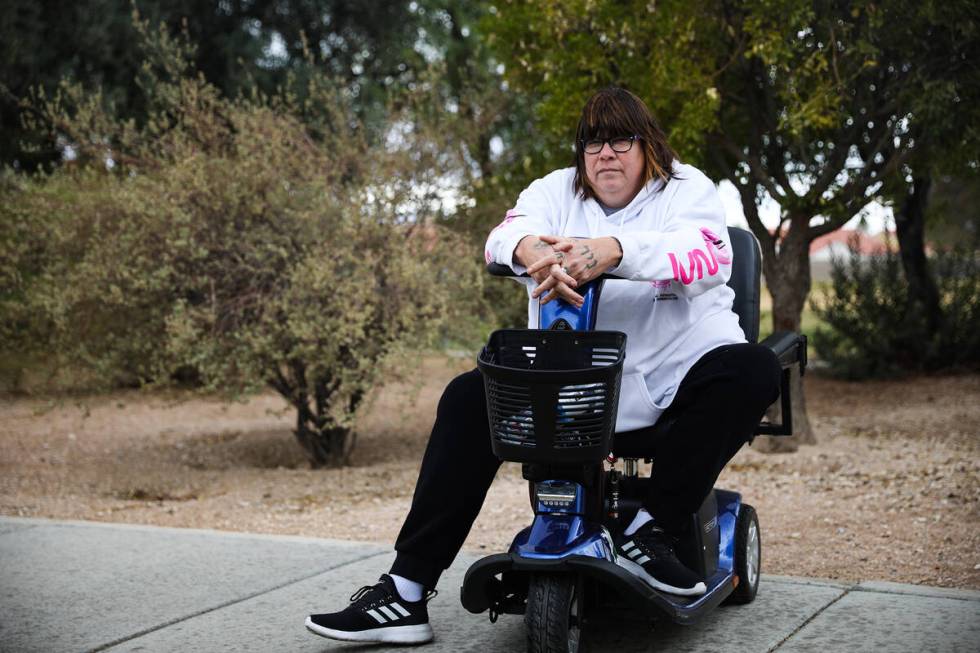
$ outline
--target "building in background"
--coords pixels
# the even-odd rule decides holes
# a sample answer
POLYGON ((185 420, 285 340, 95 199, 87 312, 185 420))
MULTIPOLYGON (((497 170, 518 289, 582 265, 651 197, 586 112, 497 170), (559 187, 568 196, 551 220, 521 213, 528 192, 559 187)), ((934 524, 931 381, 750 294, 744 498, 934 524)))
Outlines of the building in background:
POLYGON ((861 230, 841 229, 816 238, 810 245, 810 257, 811 273, 813 281, 824 281, 830 279, 831 263, 833 258, 848 259, 850 243, 854 243, 859 254, 863 258, 885 253, 890 247, 894 252, 899 247, 894 232, 884 231, 874 234, 869 234, 861 230))

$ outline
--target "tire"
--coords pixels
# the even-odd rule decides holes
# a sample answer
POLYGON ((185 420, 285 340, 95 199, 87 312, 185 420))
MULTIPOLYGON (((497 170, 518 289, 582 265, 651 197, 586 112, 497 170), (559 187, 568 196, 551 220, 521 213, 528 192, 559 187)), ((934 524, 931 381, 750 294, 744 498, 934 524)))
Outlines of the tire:
POLYGON ((528 596, 525 617, 528 653, 583 653, 580 624, 581 606, 576 576, 569 574, 532 574, 529 580, 528 596))
POLYGON ((725 603, 738 605, 751 603, 755 598, 758 590, 761 568, 761 533, 757 516, 755 509, 750 505, 743 503, 739 512, 735 527, 735 542, 734 571, 738 578, 738 584, 725 603))

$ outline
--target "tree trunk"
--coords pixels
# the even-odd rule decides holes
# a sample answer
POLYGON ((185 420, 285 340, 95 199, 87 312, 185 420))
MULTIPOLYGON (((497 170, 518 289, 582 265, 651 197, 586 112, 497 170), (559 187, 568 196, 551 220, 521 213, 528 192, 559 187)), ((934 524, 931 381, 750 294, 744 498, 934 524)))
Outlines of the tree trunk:
POLYGON ((297 427, 294 433, 305 452, 312 468, 333 467, 339 467, 347 464, 354 447, 356 436, 355 431, 348 427, 336 427, 328 428, 317 431, 304 425, 297 427))
POLYGON ((303 449, 312 468, 320 468, 326 466, 329 460, 330 454, 329 449, 313 430, 309 429, 305 424, 298 423, 294 433, 300 445, 303 449))
POLYGON ((932 181, 930 176, 914 177, 912 184, 900 209, 895 213, 896 229, 903 269, 908 283, 909 310, 921 310, 925 312, 927 328, 930 334, 936 333, 942 321, 942 314, 937 287, 929 272, 924 241, 924 229, 925 213, 932 181))
MULTIPOLYGON (((320 468, 328 466, 343 466, 349 461, 356 439, 356 433, 353 428, 337 425, 325 415, 329 407, 327 385, 322 379, 317 383, 312 405, 305 377, 307 368, 297 360, 291 367, 294 377, 288 378, 282 369, 275 369, 268 381, 269 385, 291 404, 296 409, 296 426, 293 433, 307 457, 312 468, 320 468)), ((363 398, 363 392, 356 392, 350 398, 349 410, 352 415, 363 398)))
MULTIPOLYGON (((807 236, 809 217, 801 215, 792 218, 789 230, 781 241, 779 252, 764 259, 763 264, 767 287, 772 297, 772 316, 773 332, 784 331, 799 332, 803 309, 811 287, 809 256, 809 242, 807 236)), ((807 416, 802 380, 797 370, 793 372, 790 382, 791 402, 794 435, 790 436, 760 436, 753 441, 753 448, 765 452, 795 452, 801 444, 816 444, 816 437, 807 416)), ((778 401, 768 414, 771 419, 780 419, 778 401)))
POLYGON ((774 332, 781 331, 799 332, 801 323, 802 313, 808 295, 811 289, 811 281, 809 259, 809 244, 806 231, 808 221, 794 219, 789 231, 780 242, 778 254, 764 259, 763 264, 767 287, 772 297, 772 324, 774 332))
POLYGON ((297 407, 298 411, 296 426, 294 434, 306 454, 312 468, 320 468, 328 466, 337 467, 347 464, 355 443, 356 435, 353 429, 349 427, 337 426, 328 427, 320 424, 308 406, 297 407))

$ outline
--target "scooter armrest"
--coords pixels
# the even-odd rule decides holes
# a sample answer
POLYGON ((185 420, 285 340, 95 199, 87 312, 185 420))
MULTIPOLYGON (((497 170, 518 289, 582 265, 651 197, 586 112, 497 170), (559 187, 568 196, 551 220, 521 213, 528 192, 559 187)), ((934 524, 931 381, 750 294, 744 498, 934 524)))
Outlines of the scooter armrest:
POLYGON ((807 339, 805 335, 786 331, 780 331, 772 334, 759 343, 768 347, 775 353, 780 364, 783 369, 798 365, 802 376, 807 364, 807 339))
POLYGON ((759 343, 770 348, 775 354, 782 369, 780 384, 780 397, 777 401, 780 405, 780 423, 764 421, 756 428, 755 434, 778 435, 792 435, 793 431, 791 396, 791 375, 793 366, 798 366, 801 377, 807 365, 807 339, 805 335, 795 333, 787 331, 775 332, 759 343))
POLYGON ((487 264, 486 268, 488 273, 493 276, 510 277, 528 276, 527 274, 517 275, 515 273, 509 266, 495 262, 487 264))

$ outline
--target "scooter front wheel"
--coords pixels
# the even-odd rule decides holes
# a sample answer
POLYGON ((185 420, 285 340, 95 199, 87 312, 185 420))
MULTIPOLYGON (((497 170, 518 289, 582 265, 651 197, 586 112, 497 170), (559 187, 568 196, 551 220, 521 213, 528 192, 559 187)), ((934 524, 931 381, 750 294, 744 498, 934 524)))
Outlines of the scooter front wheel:
POLYGON ((576 577, 570 574, 534 574, 530 576, 525 620, 528 653, 582 653, 581 628, 582 603, 576 577))

